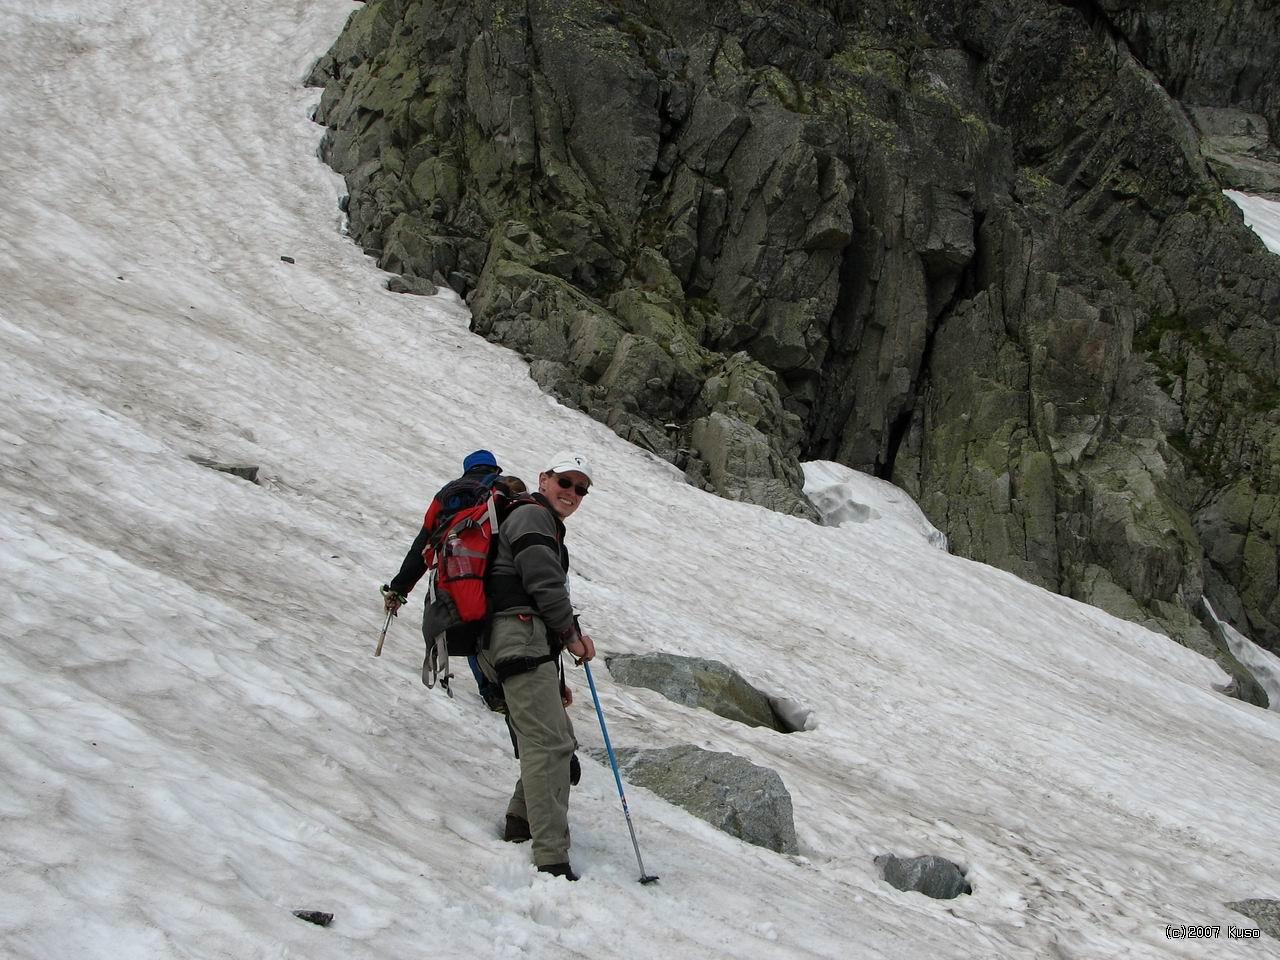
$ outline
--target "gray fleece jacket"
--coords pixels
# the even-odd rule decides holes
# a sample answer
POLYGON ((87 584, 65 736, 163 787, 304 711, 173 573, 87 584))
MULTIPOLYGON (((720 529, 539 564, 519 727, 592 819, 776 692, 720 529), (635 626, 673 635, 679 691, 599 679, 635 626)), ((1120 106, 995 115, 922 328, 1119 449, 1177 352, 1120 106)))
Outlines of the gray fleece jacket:
POLYGON ((577 634, 567 580, 569 557, 564 542, 565 525, 544 497, 535 493, 534 498, 538 503, 518 506, 503 520, 499 528, 497 550, 490 572, 490 587, 496 613, 535 613, 544 621, 551 636, 567 641, 577 634))

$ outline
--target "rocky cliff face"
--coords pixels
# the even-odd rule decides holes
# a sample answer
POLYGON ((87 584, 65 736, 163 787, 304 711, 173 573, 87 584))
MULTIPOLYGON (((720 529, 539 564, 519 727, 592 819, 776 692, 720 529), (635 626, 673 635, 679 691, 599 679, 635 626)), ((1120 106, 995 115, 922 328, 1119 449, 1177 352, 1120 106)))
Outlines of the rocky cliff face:
POLYGON ((691 480, 726 495, 813 517, 800 489, 799 458, 830 458, 891 479, 911 492, 957 551, 1208 649, 1192 610, 1203 592, 1242 631, 1274 649, 1280 639, 1276 549, 1280 538, 1280 262, 1264 249, 1220 190, 1272 182, 1280 118, 1278 10, 1262 0, 1209 11, 1189 2, 903 2, 674 3, 631 0, 371 0, 312 74, 326 88, 317 118, 328 126, 321 154, 348 179, 351 234, 390 271, 451 286, 470 301, 476 331, 525 353, 545 388, 685 469, 691 480))

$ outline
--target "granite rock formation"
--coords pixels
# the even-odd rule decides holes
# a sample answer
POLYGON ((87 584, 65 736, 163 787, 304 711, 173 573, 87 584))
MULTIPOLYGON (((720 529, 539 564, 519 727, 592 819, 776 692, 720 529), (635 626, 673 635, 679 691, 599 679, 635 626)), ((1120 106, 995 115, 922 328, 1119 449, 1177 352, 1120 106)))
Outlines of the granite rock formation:
POLYGON ((996 3, 992 0, 803 0, 772 4, 597 0, 370 0, 310 77, 326 87, 316 119, 328 125, 321 155, 347 178, 350 234, 389 271, 454 289, 471 303, 475 331, 524 353, 543 387, 684 469, 691 483, 811 519, 798 460, 829 458, 892 480, 913 495, 955 551, 1165 632, 1209 654, 1213 649, 1193 612, 1202 593, 1241 631, 1273 651, 1280 642, 1280 323, 1280 268, 1222 193, 1223 187, 1273 188, 1280 128, 1280 17, 1267 0, 1208 7, 1185 0, 996 3))

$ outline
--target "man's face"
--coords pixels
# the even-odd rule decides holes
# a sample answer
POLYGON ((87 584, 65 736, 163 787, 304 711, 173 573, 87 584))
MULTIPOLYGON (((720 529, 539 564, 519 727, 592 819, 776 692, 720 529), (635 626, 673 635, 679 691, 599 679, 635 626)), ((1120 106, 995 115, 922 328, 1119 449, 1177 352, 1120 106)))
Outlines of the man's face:
POLYGON ((589 478, 576 470, 563 473, 555 473, 545 472, 540 475, 539 492, 549 500, 553 508, 562 519, 566 519, 577 510, 590 484, 589 478))

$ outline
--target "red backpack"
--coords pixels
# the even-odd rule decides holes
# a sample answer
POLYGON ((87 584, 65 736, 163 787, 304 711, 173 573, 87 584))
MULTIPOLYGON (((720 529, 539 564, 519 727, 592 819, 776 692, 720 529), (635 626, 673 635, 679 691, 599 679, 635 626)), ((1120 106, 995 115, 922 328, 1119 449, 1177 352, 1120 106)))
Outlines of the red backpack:
POLYGON ((428 567, 428 598, 422 630, 428 646, 422 680, 429 688, 443 672, 442 685, 448 690, 447 657, 476 655, 488 618, 487 576, 497 551, 499 525, 518 506, 539 503, 529 494, 509 495, 495 489, 484 502, 457 510, 422 552, 428 567))

